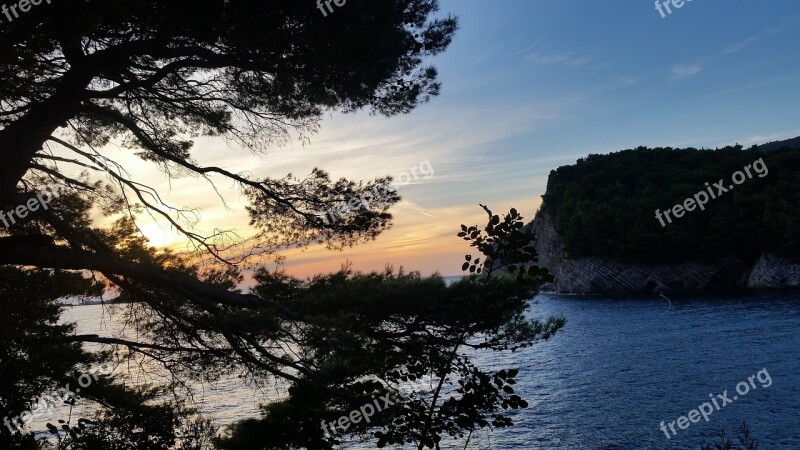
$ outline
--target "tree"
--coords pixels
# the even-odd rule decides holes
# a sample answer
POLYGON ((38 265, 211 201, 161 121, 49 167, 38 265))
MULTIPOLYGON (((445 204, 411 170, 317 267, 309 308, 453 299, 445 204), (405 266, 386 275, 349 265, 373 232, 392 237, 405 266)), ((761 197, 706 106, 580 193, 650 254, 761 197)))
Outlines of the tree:
MULTIPOLYGON (((84 145, 101 145, 116 137, 141 150, 140 156, 173 171, 178 168, 201 174, 217 173, 229 177, 264 196, 264 201, 279 204, 302 216, 301 206, 281 196, 290 185, 251 180, 220 168, 194 166, 190 157, 192 135, 226 136, 257 149, 285 136, 287 128, 309 133, 322 113, 330 108, 351 111, 367 107, 386 115, 405 113, 439 92, 435 69, 421 66, 423 57, 438 54, 448 46, 457 25, 454 18, 427 20, 439 8, 436 0, 401 0, 376 3, 353 3, 327 18, 321 15, 312 2, 244 1, 232 3, 219 0, 161 2, 130 0, 106 4, 73 0, 37 7, 3 27, 0 34, 2 89, 0 148, 0 203, 7 204, 32 162, 47 158, 39 153, 47 142, 67 146, 53 136, 59 127, 66 127, 72 141, 84 145)), ((95 161, 73 149, 77 156, 95 161)))
POLYGON ((57 325, 60 310, 52 301, 62 294, 87 295, 98 291, 76 274, 38 270, 22 270, 11 267, 1 267, 0 272, 0 309, 3 313, 0 317, 0 340, 4 345, 0 346, 0 406, 0 448, 36 448, 31 435, 13 432, 23 427, 23 423, 31 417, 23 415, 31 410, 29 402, 44 391, 56 389, 67 373, 72 371, 75 366, 92 363, 92 356, 82 351, 78 344, 65 342, 65 338, 74 330, 68 325, 57 325), (29 286, 38 286, 35 291, 29 286))
POLYGON ((164 448, 157 445, 175 442, 176 434, 203 436, 202 423, 190 418, 180 417, 170 405, 155 406, 147 403, 154 400, 159 391, 148 389, 141 390, 127 388, 97 374, 97 365, 111 362, 108 352, 85 352, 74 338, 74 324, 59 324, 60 307, 54 301, 61 296, 89 297, 98 295, 102 288, 91 279, 72 272, 2 267, 0 271, 0 343, 0 404, 0 449, 40 449, 31 430, 24 426, 31 420, 50 420, 48 426, 58 442, 58 450, 99 450, 141 448, 164 448), (52 409, 65 403, 71 405, 88 400, 97 406, 97 420, 52 416, 52 409), (83 378, 92 373, 92 382, 85 386, 83 378))
MULTIPOLYGON (((243 266, 259 255, 271 255, 284 248, 320 243, 336 249, 372 239, 391 224, 390 207, 400 199, 384 177, 366 183, 332 179, 320 168, 304 178, 260 179, 229 168, 206 166, 192 158, 193 140, 203 136, 222 137, 258 152, 296 135, 308 140, 324 112, 368 110, 388 116, 407 113, 440 92, 436 70, 423 62, 447 49, 458 25, 454 17, 436 18, 437 0, 395 0, 350 3, 325 17, 313 2, 204 0, 89 2, 68 0, 34 6, 0 28, 0 207, 4 212, 31 205, 0 233, 0 262, 27 276, 29 270, 79 275, 88 288, 120 291, 126 298, 138 340, 72 334, 69 328, 58 329, 36 342, 58 341, 77 352, 77 343, 100 343, 123 357, 141 356, 161 365, 179 380, 210 380, 229 374, 244 374, 249 382, 280 379, 293 385, 292 401, 313 398, 326 407, 349 405, 377 389, 378 380, 395 382, 430 371, 441 381, 455 372, 472 381, 462 389, 462 402, 434 399, 429 410, 403 411, 413 423, 388 429, 380 443, 412 439, 430 448, 441 435, 488 424, 507 425, 498 408, 524 405, 507 390, 516 373, 505 372, 490 379, 456 351, 463 346, 515 347, 550 335, 559 323, 539 326, 520 320, 531 287, 489 277, 451 286, 407 274, 357 275, 345 271, 302 284, 260 270, 261 286, 250 294, 236 290, 243 266), (220 179, 234 182, 249 201, 248 211, 257 235, 240 239, 225 230, 204 237, 192 225, 191 212, 170 206, 159 194, 102 153, 109 143, 120 144, 170 177, 193 176, 212 182, 220 179), (195 245, 196 252, 181 254, 151 248, 138 231, 137 217, 149 213, 167 221, 195 245), (436 290, 413 298, 396 293, 398 305, 352 304, 350 287, 388 291, 409 285, 436 290), (317 217, 317 211, 343 207, 353 198, 372 195, 368 208, 349 209, 333 223, 317 217), (326 350, 342 356, 367 341, 375 354, 360 360, 334 362, 324 357, 326 350), (116 219, 112 227, 103 229, 89 219, 93 207, 116 219), (483 345, 466 341, 480 331, 487 332, 483 345), (69 176, 68 168, 106 178, 69 176), (349 339, 334 346, 328 335, 349 339), (314 297, 322 292, 332 300, 327 304, 314 297), (398 317, 414 318, 410 324, 398 325, 398 317), (356 379, 373 376, 372 383, 358 384, 356 379)), ((173 445, 185 405, 146 405, 152 394, 99 387, 93 399, 108 410, 88 429, 68 422, 62 448, 122 447, 165 448, 173 445), (151 412, 163 420, 144 420, 144 410, 165 407, 151 412)), ((84 357, 77 353, 50 377, 60 381, 84 357)), ((73 292, 61 281, 47 300, 73 292)), ((31 394, 43 387, 29 384, 31 394)))
MULTIPOLYGON (((312 2, 122 0, 112 3, 72 1, 38 5, 0 29, 0 127, 0 205, 5 212, 27 203, 58 181, 66 185, 47 208, 41 207, 24 222, 12 223, 0 236, 0 263, 66 270, 94 270, 141 303, 148 313, 164 321, 160 337, 150 327, 150 337, 201 359, 224 352, 236 352, 240 361, 280 377, 295 378, 289 371, 308 371, 300 363, 285 361, 226 321, 229 312, 263 309, 274 316, 276 329, 301 317, 271 299, 238 293, 202 280, 187 265, 151 251, 132 237, 138 211, 163 217, 197 246, 196 259, 208 254, 228 267, 221 275, 237 276, 231 268, 253 254, 270 253, 285 247, 323 241, 333 248, 371 239, 391 224, 388 208, 400 198, 386 189, 387 177, 364 183, 332 179, 320 169, 304 179, 255 179, 225 168, 201 166, 191 158, 192 139, 199 136, 223 136, 257 151, 286 139, 293 130, 306 137, 314 131, 323 112, 334 110, 353 111, 365 108, 384 115, 405 114, 440 91, 435 68, 423 66, 423 58, 443 52, 456 30, 456 18, 434 19, 439 4, 434 0, 404 0, 380 2, 355 2, 325 18, 312 2), (234 181, 251 200, 249 211, 260 234, 236 244, 250 244, 247 252, 232 244, 230 232, 201 237, 188 225, 187 212, 164 203, 157 192, 133 178, 124 168, 101 154, 103 144, 119 141, 170 176, 192 175, 210 180, 213 175, 234 181), (344 204, 367 193, 378 192, 368 208, 350 212, 334 223, 325 223, 315 212, 344 204), (94 228, 86 211, 97 206, 108 215, 122 217, 113 231, 94 228), (106 175, 107 183, 66 176, 65 168, 76 168, 106 175), (212 336, 197 332, 212 322, 216 325, 212 336), (107 242, 116 235, 125 241, 115 247, 107 242)), ((81 342, 98 342, 97 337, 83 336, 81 342)))
MULTIPOLYGON (((218 444, 222 450, 292 449, 296 448, 329 449, 356 435, 377 439, 377 447, 412 444, 418 448, 439 448, 442 439, 469 439, 478 428, 502 428, 514 425, 506 410, 526 408, 528 403, 514 391, 518 368, 487 371, 474 362, 475 355, 487 352, 515 351, 550 337, 565 325, 564 318, 551 318, 543 322, 525 319, 523 313, 542 282, 552 280, 545 270, 539 269, 530 234, 523 232, 523 217, 514 209, 502 218, 484 207, 489 219, 485 228, 463 226, 459 236, 480 252, 479 258, 466 254, 463 269, 469 276, 449 286, 438 276, 425 278, 416 273, 394 272, 390 267, 381 273, 354 273, 346 266, 340 272, 303 281, 263 269, 256 275, 259 282, 256 292, 279 292, 285 304, 305 317, 304 326, 293 331, 297 348, 311 350, 320 376, 328 382, 322 389, 305 377, 291 383, 288 399, 263 406, 262 418, 236 423, 218 444), (411 384, 415 389, 403 392, 411 384)), ((264 318, 253 318, 240 326, 261 330, 264 318)))
POLYGON ((800 255, 795 232, 800 203, 796 193, 800 183, 800 149, 785 148, 766 152, 756 147, 746 150, 737 145, 713 150, 654 148, 640 148, 603 155, 591 155, 574 165, 561 167, 551 172, 541 211, 553 217, 569 257, 609 257, 640 264, 682 263, 692 261, 713 261, 721 257, 736 257, 748 265, 764 251, 795 259, 800 255), (678 218, 665 212, 688 199, 693 199, 686 214, 678 218), (738 171, 745 181, 731 190, 732 178, 738 171), (714 186, 722 179, 721 187, 731 191, 721 193, 714 186))

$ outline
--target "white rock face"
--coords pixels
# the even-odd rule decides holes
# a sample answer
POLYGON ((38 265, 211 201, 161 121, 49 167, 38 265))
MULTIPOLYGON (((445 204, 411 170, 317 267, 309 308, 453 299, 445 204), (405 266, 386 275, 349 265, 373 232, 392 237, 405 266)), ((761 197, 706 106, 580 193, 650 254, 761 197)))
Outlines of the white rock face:
POLYGON ((765 289, 783 289, 800 287, 800 263, 764 253, 751 268, 737 257, 722 257, 710 262, 690 262, 672 265, 639 265, 622 262, 611 258, 591 257, 572 259, 565 255, 552 216, 541 214, 525 228, 534 232, 536 239, 535 247, 539 255, 539 265, 548 269, 556 280, 545 287, 545 290, 566 294, 641 293, 695 291, 738 288, 765 289))
POLYGON ((785 258, 765 253, 760 256, 754 265, 747 281, 747 287, 755 289, 772 289, 795 288, 800 287, 800 263, 791 261, 785 258))

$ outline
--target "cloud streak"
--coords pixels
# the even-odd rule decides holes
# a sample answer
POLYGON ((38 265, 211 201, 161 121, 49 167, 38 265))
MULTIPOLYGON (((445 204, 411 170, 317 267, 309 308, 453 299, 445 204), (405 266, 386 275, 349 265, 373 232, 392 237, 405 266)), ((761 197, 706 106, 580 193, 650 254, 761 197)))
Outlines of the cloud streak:
POLYGON ((673 78, 679 79, 683 79, 691 77, 696 75, 700 73, 703 69, 702 65, 696 64, 676 64, 671 69, 671 74, 673 78))

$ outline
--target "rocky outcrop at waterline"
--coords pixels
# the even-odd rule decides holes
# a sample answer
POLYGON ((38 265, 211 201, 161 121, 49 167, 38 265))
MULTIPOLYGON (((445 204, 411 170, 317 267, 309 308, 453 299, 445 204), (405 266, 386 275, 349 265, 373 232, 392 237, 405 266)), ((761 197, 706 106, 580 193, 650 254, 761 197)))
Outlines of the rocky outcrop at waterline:
POLYGON ((650 265, 627 263, 614 258, 590 257, 571 259, 565 253, 556 229, 553 217, 541 212, 525 229, 534 233, 536 238, 535 246, 539 256, 539 265, 548 269, 555 280, 545 286, 545 290, 566 294, 617 294, 704 291, 730 289, 747 289, 770 290, 796 288, 800 286, 800 262, 763 252, 755 262, 749 264, 737 257, 720 257, 714 260, 689 262, 678 264, 660 264, 650 265))

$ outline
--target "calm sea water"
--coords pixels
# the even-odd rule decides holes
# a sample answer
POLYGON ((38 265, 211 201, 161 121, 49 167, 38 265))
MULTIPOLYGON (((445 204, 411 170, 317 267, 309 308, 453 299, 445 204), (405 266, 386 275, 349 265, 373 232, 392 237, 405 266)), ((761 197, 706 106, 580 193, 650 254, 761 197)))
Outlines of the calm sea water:
MULTIPOLYGON (((551 340, 514 354, 476 355, 482 365, 499 368, 520 367, 518 390, 531 406, 513 415, 518 426, 505 430, 485 431, 472 438, 469 449, 601 449, 605 450, 644 449, 699 449, 701 442, 710 442, 721 428, 735 433, 741 421, 746 421, 764 450, 800 448, 800 293, 774 293, 745 295, 696 295, 671 298, 671 302, 657 297, 606 298, 541 295, 531 301, 531 317, 564 316, 569 320, 565 329, 551 340), (671 422, 710 399, 709 394, 721 394, 727 390, 732 401, 738 383, 765 369, 773 383, 768 387, 754 378, 755 388, 710 415, 708 422, 693 423, 668 440, 659 428, 660 421, 671 422)), ((233 379, 200 389, 196 401, 207 414, 223 424, 257 415, 258 404, 283 396, 285 391, 280 386, 260 389, 246 388, 233 379)), ((99 306, 66 307, 64 319, 79 323, 79 333, 108 334, 115 327, 99 306)), ((159 381, 157 375, 139 376, 129 382, 159 381)))

